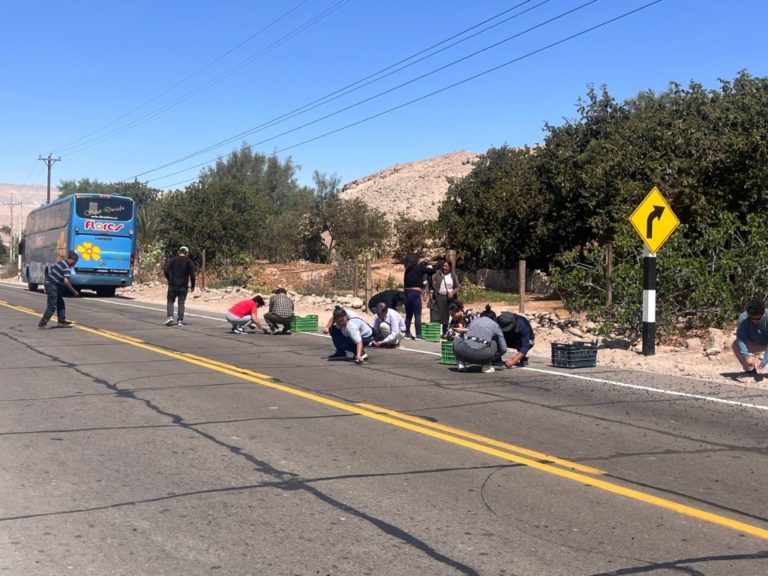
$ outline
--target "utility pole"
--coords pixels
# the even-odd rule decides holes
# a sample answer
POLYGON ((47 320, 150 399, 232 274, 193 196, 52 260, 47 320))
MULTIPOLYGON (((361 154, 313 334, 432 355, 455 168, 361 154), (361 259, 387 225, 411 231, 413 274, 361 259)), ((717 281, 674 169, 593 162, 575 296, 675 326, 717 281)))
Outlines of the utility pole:
POLYGON ((51 177, 51 168, 54 163, 58 161, 62 161, 60 157, 56 158, 52 158, 52 155, 49 153, 47 157, 39 156, 38 159, 44 161, 47 166, 47 202, 45 203, 50 203, 51 177))
MULTIPOLYGON (((10 225, 9 229, 10 243, 10 255, 9 261, 13 263, 14 257, 14 236, 13 207, 16 206, 20 206, 23 204, 20 202, 13 202, 13 193, 12 191, 10 202, 0 203, 0 205, 5 205, 10 207, 10 225)), ((19 230, 19 236, 21 233, 21 227, 19 230)))

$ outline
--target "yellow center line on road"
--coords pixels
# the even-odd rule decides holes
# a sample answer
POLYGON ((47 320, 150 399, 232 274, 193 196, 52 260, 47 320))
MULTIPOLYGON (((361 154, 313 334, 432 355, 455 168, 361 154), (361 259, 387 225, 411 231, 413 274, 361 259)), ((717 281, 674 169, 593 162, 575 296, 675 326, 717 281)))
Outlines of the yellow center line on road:
MULTIPOLYGON (((363 404, 356 405, 332 399, 275 382, 268 376, 200 356, 168 350, 112 332, 76 324, 73 328, 231 376, 318 403, 440 440, 521 465, 618 495, 766 540, 768 540, 768 529, 763 528, 647 493, 580 472, 562 468, 561 466, 587 468, 577 464, 461 430, 438 424, 426 422, 422 419, 384 408, 363 404), (521 456, 511 451, 526 453, 536 459, 521 456), (552 465, 556 460, 559 465, 552 465)), ((1 306, 28 313, 25 309, 0 301, 1 306)), ((594 468, 597 474, 603 471, 594 468)))
POLYGON ((463 437, 509 451, 525 455, 547 463, 553 463, 571 469, 580 471, 584 473, 598 475, 607 474, 602 470, 563 459, 550 455, 500 441, 481 435, 437 423, 427 421, 422 418, 370 404, 358 403, 358 406, 380 413, 385 413, 396 418, 418 423, 423 426, 443 431, 456 436, 463 437))

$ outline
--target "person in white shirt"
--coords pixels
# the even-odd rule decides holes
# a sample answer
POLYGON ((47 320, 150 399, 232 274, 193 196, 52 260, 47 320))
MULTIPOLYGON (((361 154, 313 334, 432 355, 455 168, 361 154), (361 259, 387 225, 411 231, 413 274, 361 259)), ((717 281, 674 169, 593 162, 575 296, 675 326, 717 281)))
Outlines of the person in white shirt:
POLYGON ((453 272, 451 262, 446 261, 442 263, 441 268, 432 277, 432 286, 433 288, 430 317, 432 322, 437 322, 441 324, 441 335, 445 336, 448 328, 449 320, 449 304, 455 301, 460 290, 460 286, 457 275, 453 272))
POLYGON ((376 309, 373 326, 374 339, 372 343, 373 347, 383 347, 394 348, 399 346, 404 337, 405 329, 405 323, 401 315, 395 309, 390 309, 385 302, 378 302, 376 309))
POLYGON ((336 351, 328 359, 335 359, 346 358, 346 353, 352 351, 355 355, 355 362, 360 365, 368 358, 363 349, 373 341, 373 330, 363 318, 353 310, 336 306, 332 316, 323 328, 323 334, 330 334, 336 351))

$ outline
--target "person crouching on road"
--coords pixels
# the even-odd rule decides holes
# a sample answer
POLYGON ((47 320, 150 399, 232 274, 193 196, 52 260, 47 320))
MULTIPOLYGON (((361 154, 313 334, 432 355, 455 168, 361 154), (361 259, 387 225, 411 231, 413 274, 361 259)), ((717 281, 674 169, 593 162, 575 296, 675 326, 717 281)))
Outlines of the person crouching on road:
POLYGON ((528 356, 529 352, 535 343, 535 337, 531 324, 524 316, 510 312, 503 312, 498 315, 496 320, 502 330, 507 347, 516 350, 516 354, 511 358, 504 361, 505 368, 522 367, 528 364, 528 356))
POLYGON ((271 334, 270 330, 262 325, 257 316, 259 306, 264 306, 265 302, 261 296, 257 295, 250 299, 241 300, 235 303, 226 313, 226 318, 232 326, 232 333, 238 334, 242 334, 246 333, 247 329, 255 330, 257 328, 261 329, 265 334, 271 334))
POLYGON ((768 362, 768 310, 766 310, 764 301, 759 298, 754 298, 747 303, 746 310, 738 316, 736 338, 732 346, 733 351, 746 373, 756 375, 758 367, 763 368, 768 362))
POLYGON ((269 311, 264 314, 264 318, 273 334, 291 335, 291 326, 294 319, 294 303, 288 295, 286 289, 282 287, 279 287, 274 290, 272 295, 269 300, 269 311))
POLYGON ((72 268, 80 258, 75 251, 70 250, 67 254, 66 258, 56 263, 47 274, 44 286, 47 297, 47 306, 38 324, 38 329, 45 329, 54 312, 56 312, 59 327, 64 327, 73 324, 65 318, 66 312, 64 298, 64 289, 68 290, 76 297, 81 295, 79 293, 70 282, 72 268))
POLYGON ((330 334, 336 351, 328 359, 346 358, 346 353, 351 352, 355 354, 355 362, 360 365, 368 358, 363 349, 373 341, 373 330, 364 319, 352 310, 336 306, 332 316, 322 330, 324 334, 330 334))
POLYGON ((405 323, 402 317, 396 310, 390 309, 385 302, 379 302, 376 307, 373 328, 374 339, 372 343, 373 347, 379 347, 394 348, 399 347, 404 337, 405 327, 405 323))
POLYGON ((488 373, 494 372, 494 368, 491 364, 498 357, 506 353, 507 348, 502 330, 494 319, 486 316, 480 316, 473 320, 464 334, 454 339, 453 343, 454 355, 457 360, 459 371, 465 371, 468 364, 481 364, 481 372, 488 373))
POLYGON ((368 308, 373 315, 376 315, 377 305, 382 302, 386 303, 389 309, 393 309, 399 311, 400 308, 404 309, 406 300, 406 294, 400 290, 392 289, 377 293, 368 301, 368 308))

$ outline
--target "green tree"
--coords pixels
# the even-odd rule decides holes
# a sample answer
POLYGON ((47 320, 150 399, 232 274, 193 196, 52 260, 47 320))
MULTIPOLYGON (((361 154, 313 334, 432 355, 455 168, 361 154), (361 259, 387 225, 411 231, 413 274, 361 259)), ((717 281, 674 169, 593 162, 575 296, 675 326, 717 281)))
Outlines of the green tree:
POLYGON ((327 213, 328 219, 328 232, 330 236, 330 250, 336 249, 341 258, 351 260, 364 253, 373 258, 379 257, 387 251, 390 232, 390 225, 382 211, 370 207, 360 199, 337 199, 331 202, 327 213))
POLYGON ((490 150, 467 178, 453 184, 440 211, 440 224, 451 242, 472 258, 485 265, 504 266, 522 256, 542 267, 554 261, 553 276, 569 307, 601 313, 634 328, 639 321, 640 244, 626 220, 654 184, 660 188, 684 225, 667 243, 659 260, 658 316, 669 326, 691 325, 733 318, 749 295, 764 292, 765 235, 755 216, 768 201, 768 80, 741 72, 734 81, 721 80, 719 89, 707 90, 693 81, 686 87, 673 83, 660 95, 648 90, 622 103, 612 98, 606 88, 589 88, 586 97, 577 103, 578 116, 558 126, 547 125, 544 145, 532 151, 490 150), (603 309, 603 250, 609 241, 615 246, 614 301, 620 303, 611 310, 603 309))
POLYGON ((60 197, 78 193, 114 194, 127 196, 133 198, 138 206, 148 205, 154 202, 160 193, 159 189, 150 187, 145 183, 136 181, 130 182, 125 182, 103 183, 98 181, 85 178, 77 181, 62 181, 59 185, 60 197))
POLYGON ((9 257, 9 251, 8 249, 3 242, 1 238, 0 241, 0 264, 5 265, 8 263, 9 257))
POLYGON ((265 240, 263 223, 265 214, 270 208, 267 200, 255 201, 259 199, 231 181, 215 181, 208 183, 194 183, 184 190, 165 194, 161 199, 158 232, 163 239, 166 254, 171 255, 182 245, 188 245, 193 255, 198 257, 204 248, 213 266, 243 265, 259 255, 259 245, 265 240))
POLYGON ((430 244, 435 234, 433 222, 412 219, 402 214, 394 221, 394 238, 393 257, 398 260, 404 262, 405 258, 408 254, 415 254, 421 259, 426 253, 426 249, 430 244))
POLYGON ((491 149, 478 159, 472 172, 463 179, 451 182, 446 198, 439 208, 438 227, 444 238, 445 244, 458 250, 466 260, 474 261, 479 265, 503 268, 510 267, 521 258, 531 258, 535 260, 541 255, 539 230, 545 225, 543 219, 547 212, 547 196, 540 192, 537 177, 534 153, 528 148, 514 149, 505 146, 491 149))
POLYGON ((315 170, 313 174, 313 180, 315 185, 313 203, 311 209, 298 220, 301 237, 301 253, 308 261, 326 263, 330 261, 334 245, 332 236, 330 232, 332 219, 335 212, 340 184, 340 178, 335 174, 329 175, 315 170))

